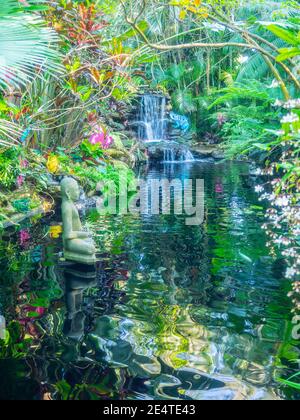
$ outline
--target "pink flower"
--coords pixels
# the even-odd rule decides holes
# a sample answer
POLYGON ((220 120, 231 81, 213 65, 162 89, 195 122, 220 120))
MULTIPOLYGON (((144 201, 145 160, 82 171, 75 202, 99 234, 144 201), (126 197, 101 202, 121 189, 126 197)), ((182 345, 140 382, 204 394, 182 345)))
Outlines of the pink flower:
POLYGON ((110 136, 106 136, 105 140, 103 144, 103 148, 106 149, 110 148, 114 142, 114 139, 110 136))
POLYGON ((28 160, 24 159, 23 158, 20 162, 20 166, 23 170, 24 169, 28 168, 29 164, 28 160))
POLYGON ((104 129, 99 125, 94 125, 93 128, 96 131, 90 136, 89 141, 92 145, 97 145, 97 144, 101 145, 103 149, 107 149, 111 147, 111 146, 114 142, 114 140, 112 136, 106 135, 106 133, 104 129))
POLYGON ((17 178, 16 183, 19 189, 20 188, 21 188, 23 184, 25 179, 23 175, 19 175, 17 178))
POLYGON ((97 125, 95 125, 94 128, 96 132, 90 136, 89 142, 93 145, 99 144, 103 144, 105 139, 105 136, 104 131, 101 126, 97 125))
POLYGON ((94 134, 90 137, 89 141, 92 145, 101 144, 104 142, 104 133, 96 133, 94 134))
POLYGON ((26 229, 24 229, 20 231, 19 234, 20 245, 23 246, 25 246, 30 239, 31 237, 29 233, 26 229))
POLYGON ((217 184, 215 188, 216 193, 223 193, 223 188, 221 184, 217 184))

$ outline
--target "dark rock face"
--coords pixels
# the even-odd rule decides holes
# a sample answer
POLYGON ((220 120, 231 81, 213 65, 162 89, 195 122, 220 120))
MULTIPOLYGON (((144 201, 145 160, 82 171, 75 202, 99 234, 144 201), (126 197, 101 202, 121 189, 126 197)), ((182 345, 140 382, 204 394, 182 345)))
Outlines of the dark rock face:
POLYGON ((163 161, 163 157, 164 153, 163 154, 163 149, 155 146, 148 148, 148 156, 150 161, 163 161))
POLYGON ((193 146, 192 151, 195 157, 202 159, 208 158, 212 158, 215 160, 221 160, 225 158, 224 154, 221 149, 217 146, 204 144, 202 145, 193 146))

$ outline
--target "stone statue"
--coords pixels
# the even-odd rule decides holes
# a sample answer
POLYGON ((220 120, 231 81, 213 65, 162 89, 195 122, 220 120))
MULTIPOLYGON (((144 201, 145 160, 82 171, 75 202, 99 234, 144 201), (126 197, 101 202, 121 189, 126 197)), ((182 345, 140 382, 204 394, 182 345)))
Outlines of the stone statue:
POLYGON ((88 266, 84 264, 74 264, 69 266, 64 270, 64 274, 66 290, 66 307, 67 309, 63 331, 66 336, 73 339, 80 340, 84 334, 85 320, 85 314, 82 307, 84 292, 88 289, 97 285, 96 272, 96 267, 92 265, 88 266))
POLYGON ((96 261, 96 249, 90 233, 83 230, 78 211, 74 203, 74 202, 78 201, 80 194, 79 185, 73 178, 67 177, 61 181, 62 207, 63 235, 64 253, 64 258, 67 260, 73 261, 85 264, 94 264, 96 261))

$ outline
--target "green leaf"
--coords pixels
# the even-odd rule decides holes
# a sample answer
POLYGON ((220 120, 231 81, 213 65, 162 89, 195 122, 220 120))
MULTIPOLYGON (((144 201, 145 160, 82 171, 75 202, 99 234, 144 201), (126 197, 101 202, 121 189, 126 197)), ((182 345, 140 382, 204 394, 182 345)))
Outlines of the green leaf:
MULTIPOLYGON (((104 43, 105 46, 105 44, 107 45, 114 41, 124 41, 137 35, 136 31, 132 28, 117 37, 116 37, 109 41, 104 43)), ((140 21, 136 26, 141 30, 139 31, 145 32, 148 28, 149 26, 147 22, 145 21, 140 21)))
POLYGON ((266 104, 270 104, 274 100, 270 97, 270 93, 267 89, 263 88, 262 84, 258 83, 254 81, 250 81, 246 84, 236 83, 235 85, 219 90, 218 93, 224 94, 219 97, 210 105, 209 104, 208 110, 209 110, 218 105, 223 104, 227 102, 238 100, 252 100, 261 101, 266 104))
POLYGON ((63 400, 67 400, 72 389, 70 385, 66 380, 63 380, 56 383, 55 387, 60 394, 63 400))
POLYGON ((280 378, 277 379, 278 382, 282 384, 290 387, 294 389, 300 390, 300 383, 297 383, 290 380, 292 379, 299 376, 300 374, 300 373, 297 373, 297 374, 293 376, 287 380, 280 378))
POLYGON ((284 49, 280 49, 280 53, 279 56, 275 59, 280 62, 281 62, 290 58, 297 57, 295 56, 300 56, 300 49, 298 48, 286 48, 284 49))
POLYGON ((11 15, 14 14, 28 12, 43 11, 48 9, 48 8, 47 4, 46 6, 44 0, 26 0, 26 3, 21 3, 20 1, 16 0, 5 0, 1 2, 0 15, 1 16, 11 15))
POLYGON ((259 143, 254 143, 253 146, 254 146, 261 150, 268 151, 270 150, 270 146, 268 145, 263 144, 259 143))
POLYGON ((23 131, 22 127, 21 127, 10 121, 4 120, 5 119, 0 119, 0 146, 5 146, 5 147, 19 144, 19 140, 21 136, 23 131))
POLYGON ((268 25, 267 28, 269 30, 278 37, 283 40, 289 44, 296 46, 298 46, 300 43, 300 42, 298 38, 294 33, 293 31, 282 28, 272 24, 273 25, 268 25))

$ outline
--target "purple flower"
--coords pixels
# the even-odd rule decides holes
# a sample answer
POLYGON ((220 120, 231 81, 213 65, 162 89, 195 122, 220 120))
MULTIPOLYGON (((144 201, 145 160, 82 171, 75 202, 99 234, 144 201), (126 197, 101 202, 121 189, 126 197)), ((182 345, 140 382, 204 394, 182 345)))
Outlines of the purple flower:
POLYGON ((106 136, 105 140, 103 144, 103 148, 105 149, 109 149, 113 144, 114 142, 114 138, 113 140, 112 136, 106 136))
POLYGON ((215 192, 219 194, 223 193, 223 187, 222 183, 217 183, 215 186, 215 192))
POLYGON ((103 144, 105 139, 105 135, 103 130, 101 126, 96 125, 94 128, 95 128, 96 132, 90 136, 89 141, 92 145, 101 144, 103 144))
POLYGON ((23 246, 25 246, 31 238, 30 234, 29 233, 26 229, 24 229, 20 231, 19 234, 20 245, 23 246))
POLYGON ((16 183, 18 188, 21 188, 25 180, 24 176, 23 175, 19 175, 17 178, 16 183))
POLYGON ((104 139, 104 133, 95 133, 97 134, 93 134, 90 138, 89 141, 92 145, 101 144, 103 143, 104 139))

